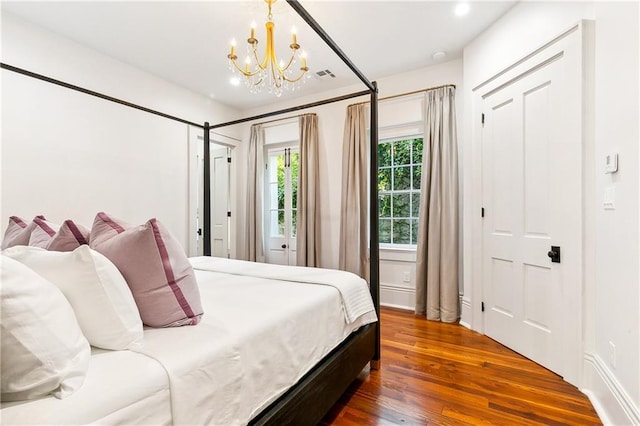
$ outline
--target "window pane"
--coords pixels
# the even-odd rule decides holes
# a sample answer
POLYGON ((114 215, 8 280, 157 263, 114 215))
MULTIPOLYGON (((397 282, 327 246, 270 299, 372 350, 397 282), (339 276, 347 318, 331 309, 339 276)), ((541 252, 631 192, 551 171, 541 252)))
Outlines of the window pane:
POLYGON ((409 219, 393 219, 393 244, 410 244, 411 240, 410 235, 411 228, 409 219))
POLYGON ((280 225, 279 220, 280 213, 284 213, 273 209, 270 213, 270 234, 272 237, 277 236, 284 236, 284 224, 280 225))
POLYGON ((411 210, 412 212, 411 217, 418 218, 419 218, 420 197, 420 193, 418 192, 412 192, 411 196, 412 202, 411 210))
POLYGON ((413 140, 413 150, 412 163, 415 164, 421 164, 422 162, 423 148, 423 138, 417 138, 413 140))
POLYGON ((394 218, 405 217, 410 217, 410 196, 409 192, 404 194, 393 194, 393 204, 392 213, 394 218))
POLYGON ((394 191, 403 190, 407 190, 411 189, 411 175, 410 177, 411 170, 411 166, 406 166, 402 167, 394 167, 393 172, 394 170, 394 176, 393 189, 394 191))
POLYGON ((297 233, 297 212, 294 208, 294 210, 292 210, 292 226, 291 235, 294 239, 296 237, 297 233))
POLYGON ((378 167, 387 166, 391 166, 391 143, 380 143, 378 146, 378 167))
POLYGON ((285 175, 284 160, 284 156, 278 156, 277 181, 278 206, 278 209, 284 209, 285 191, 285 175))
POLYGON ((402 141, 398 141, 393 144, 393 165, 406 165, 410 164, 411 158, 411 140, 406 140, 402 141))
POLYGON ((391 220, 387 219, 380 219, 379 222, 379 242, 382 243, 391 243, 391 220))
POLYGON ((418 235, 418 230, 419 232, 418 224, 418 220, 412 219, 411 221, 412 233, 411 240, 411 244, 417 245, 418 235))
POLYGON ((391 216, 391 196, 388 194, 380 194, 379 197, 379 217, 384 218, 392 217, 391 216))
POLYGON ((277 209, 278 207, 278 198, 277 187, 277 183, 272 183, 268 186, 270 187, 269 196, 269 208, 272 209, 277 209))
POLYGON ((378 190, 381 191, 387 191, 391 190, 391 169, 387 168, 383 168, 378 171, 378 190))
POLYGON ((278 212, 278 234, 276 235, 283 236, 284 236, 284 232, 285 224, 284 222, 285 212, 281 210, 279 211, 278 212))
POLYGON ((283 155, 269 155, 269 182, 277 182, 278 176, 279 167, 284 165, 284 159, 283 155))
POLYGON ((291 174, 292 196, 292 208, 297 208, 297 199, 298 185, 299 163, 299 153, 291 153, 291 174))
POLYGON ((421 176, 422 166, 412 166, 413 176, 413 189, 418 189, 418 191, 421 187, 421 176))

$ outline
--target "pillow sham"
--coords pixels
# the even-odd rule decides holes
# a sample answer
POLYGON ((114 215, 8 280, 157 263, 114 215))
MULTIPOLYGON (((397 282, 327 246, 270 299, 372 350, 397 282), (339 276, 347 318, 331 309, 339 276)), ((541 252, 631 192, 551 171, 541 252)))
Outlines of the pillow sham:
POLYGON ((194 272, 182 247, 172 234, 155 217, 142 225, 132 226, 101 211, 96 215, 90 236, 90 246, 103 254, 115 264, 127 281, 139 310, 143 323, 152 327, 166 327, 188 325, 194 325, 199 322, 203 312, 198 285, 194 272))
POLYGON ((44 218, 36 217, 33 221, 34 226, 29 237, 28 245, 31 246, 42 247, 44 248, 48 243, 56 234, 59 228, 59 226, 45 220, 44 218))
POLYGON ((36 225, 31 233, 28 245, 38 247, 44 248, 51 251, 72 251, 82 245, 88 244, 90 231, 82 225, 76 224, 71 220, 64 221, 57 231, 49 223, 37 217, 34 221, 36 225))
POLYGON ((91 249, 85 244, 70 252, 48 251, 42 248, 21 246, 6 249, 3 254, 25 265, 58 287, 72 306, 82 331, 91 345, 105 349, 113 350, 136 349, 142 347, 143 337, 143 328, 141 319, 130 289, 118 269, 103 255, 91 249))
MULTIPOLYGON (((18 245, 28 245, 31 234, 36 225, 33 221, 28 223, 27 223, 22 219, 16 216, 11 216, 9 219, 9 223, 4 235, 1 245, 2 249, 18 245)), ((45 220, 44 216, 40 215, 35 218, 45 220)))
POLYGON ((18 261, 2 255, 1 260, 1 312, 0 320, 2 355, 0 363, 1 386, 1 401, 15 401, 34 398, 52 393, 56 398, 66 398, 82 386, 88 369, 91 354, 89 344, 81 331, 71 306, 57 287, 18 261))

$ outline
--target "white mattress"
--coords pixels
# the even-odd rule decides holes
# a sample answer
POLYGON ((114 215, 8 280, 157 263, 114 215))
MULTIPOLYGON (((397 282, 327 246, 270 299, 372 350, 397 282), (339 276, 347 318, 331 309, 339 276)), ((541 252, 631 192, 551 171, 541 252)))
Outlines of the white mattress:
MULTIPOLYGON (((226 272, 251 268, 248 263, 210 258, 192 258, 199 284, 205 314, 199 325, 160 329, 145 328, 144 348, 139 352, 94 350, 86 382, 79 391, 62 401, 52 397, 22 403, 3 403, 0 418, 1 424, 113 424, 238 425, 245 424, 293 385, 320 360, 361 325, 376 321, 375 311, 370 311, 348 321, 348 298, 361 302, 361 296, 343 297, 347 290, 317 283, 313 284, 245 276, 234 273, 214 272, 216 265, 226 272)), ((366 282, 362 281, 360 292, 368 293, 366 282)))
POLYGON ((1 403, 0 423, 4 425, 36 425, 97 424, 106 425, 127 424, 168 425, 172 423, 169 383, 165 369, 157 362, 141 354, 128 351, 112 351, 93 349, 88 372, 82 387, 64 400, 49 396, 35 400, 5 403, 1 403))

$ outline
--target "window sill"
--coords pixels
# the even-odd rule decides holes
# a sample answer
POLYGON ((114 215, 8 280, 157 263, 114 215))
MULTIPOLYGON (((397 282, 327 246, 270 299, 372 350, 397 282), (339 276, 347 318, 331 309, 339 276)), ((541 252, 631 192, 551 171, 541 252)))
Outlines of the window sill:
POLYGON ((412 262, 416 262, 416 248, 387 247, 381 246, 379 249, 380 256, 380 260, 393 261, 412 262))

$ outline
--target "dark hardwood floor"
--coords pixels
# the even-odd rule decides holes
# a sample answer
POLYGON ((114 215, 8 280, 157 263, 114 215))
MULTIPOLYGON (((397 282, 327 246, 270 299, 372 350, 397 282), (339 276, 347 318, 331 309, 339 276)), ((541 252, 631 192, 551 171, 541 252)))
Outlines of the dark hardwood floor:
POLYGON ((488 338, 458 325, 433 322, 417 317, 412 312, 382 308, 381 317, 381 369, 353 383, 346 393, 320 423, 326 425, 471 425, 484 424, 507 425, 597 425, 602 424, 587 397, 555 374, 488 338))

